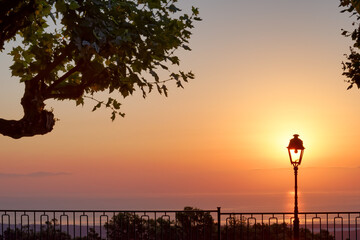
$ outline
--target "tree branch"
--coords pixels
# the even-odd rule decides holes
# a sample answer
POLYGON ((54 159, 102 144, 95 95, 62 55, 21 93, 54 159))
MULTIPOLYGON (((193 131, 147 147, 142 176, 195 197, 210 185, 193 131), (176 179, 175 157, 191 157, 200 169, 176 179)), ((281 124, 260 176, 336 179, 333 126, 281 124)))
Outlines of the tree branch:
POLYGON ((74 46, 68 45, 63 49, 62 48, 61 54, 55 58, 53 62, 47 65, 45 69, 41 71, 34 77, 29 81, 38 81, 44 79, 45 76, 47 75, 62 62, 68 56, 69 56, 74 46))
POLYGON ((72 100, 77 99, 83 95, 85 88, 84 86, 80 85, 75 85, 73 86, 67 86, 59 89, 59 92, 46 95, 46 99, 70 99, 72 100))
POLYGON ((33 121, 26 118, 26 116, 19 120, 10 120, 0 119, 0 132, 2 135, 11 137, 15 139, 18 139, 22 137, 29 137, 37 135, 43 135, 47 133, 52 131, 53 127, 55 124, 54 113, 44 110, 38 114, 37 121, 33 121))
POLYGON ((23 118, 19 120, 10 120, 0 119, 0 134, 11 137, 16 139, 27 136, 42 135, 52 131, 53 127, 55 124, 54 114, 51 112, 44 109, 44 99, 41 93, 41 85, 39 82, 30 80, 25 82, 25 89, 24 94, 21 100, 21 105, 23 106, 24 114, 23 118))
POLYGON ((80 68, 83 62, 81 59, 78 64, 62 76, 51 84, 46 90, 45 96, 44 96, 46 99, 49 98, 48 95, 51 95, 51 92, 62 82, 72 74, 78 71, 80 68))

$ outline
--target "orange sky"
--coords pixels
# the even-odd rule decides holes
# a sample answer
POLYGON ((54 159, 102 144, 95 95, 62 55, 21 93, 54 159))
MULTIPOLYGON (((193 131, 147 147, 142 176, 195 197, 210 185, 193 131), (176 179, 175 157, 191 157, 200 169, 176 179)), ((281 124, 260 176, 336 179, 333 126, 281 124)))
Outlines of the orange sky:
MULTIPOLYGON (((218 206, 245 211, 268 209, 267 200, 277 201, 276 210, 292 211, 293 172, 288 158, 286 146, 294 133, 300 134, 306 148, 299 174, 300 208, 316 210, 324 205, 335 210, 349 210, 360 204, 359 144, 360 92, 355 89, 346 92, 347 85, 341 75, 341 64, 350 42, 340 34, 342 28, 350 28, 351 21, 346 14, 340 14, 337 0, 269 1, 201 0, 195 1, 181 0, 184 10, 191 5, 199 6, 203 21, 197 24, 190 44, 193 51, 181 54, 182 70, 192 69, 197 77, 182 90, 171 87, 168 98, 153 94, 143 101, 140 93, 122 101, 126 118, 111 122, 108 110, 92 112, 93 102, 82 108, 70 102, 47 102, 47 108, 54 108, 55 116, 60 119, 53 132, 47 135, 15 140, 1 136, 0 205, 6 208, 30 208, 34 207, 61 208, 87 207, 98 208, 181 208, 186 205, 195 205, 200 208, 214 208, 218 206), (330 199, 334 199, 325 204, 319 204, 320 199, 330 199), (168 203, 175 198, 176 205, 168 203)), ((23 86, 10 76, 8 57, 3 52, 0 56, 0 109, 2 118, 20 118, 22 113, 20 102, 23 86)))

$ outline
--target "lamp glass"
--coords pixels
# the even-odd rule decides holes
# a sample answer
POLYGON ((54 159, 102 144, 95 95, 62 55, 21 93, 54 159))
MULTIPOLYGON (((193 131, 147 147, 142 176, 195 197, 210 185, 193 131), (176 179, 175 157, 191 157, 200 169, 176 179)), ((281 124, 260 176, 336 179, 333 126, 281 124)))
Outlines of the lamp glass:
POLYGON ((291 156, 291 162, 292 164, 296 164, 299 165, 301 161, 302 155, 303 150, 293 149, 289 149, 289 153, 291 156))

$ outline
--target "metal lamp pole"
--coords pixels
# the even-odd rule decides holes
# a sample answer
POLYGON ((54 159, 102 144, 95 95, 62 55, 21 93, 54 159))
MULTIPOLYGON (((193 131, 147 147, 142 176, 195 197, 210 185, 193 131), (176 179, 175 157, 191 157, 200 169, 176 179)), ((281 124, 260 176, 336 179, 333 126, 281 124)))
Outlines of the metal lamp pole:
POLYGON ((299 240, 300 235, 299 232, 299 226, 298 207, 298 188, 297 179, 298 171, 298 167, 301 163, 301 162, 303 155, 304 150, 303 141, 297 137, 300 135, 296 134, 295 134, 293 139, 290 140, 288 148, 289 155, 291 164, 293 165, 295 178, 295 197, 294 218, 294 240, 299 240))
POLYGON ((298 209, 298 203, 297 186, 297 182, 298 168, 299 167, 294 165, 295 184, 295 199, 294 216, 294 240, 299 240, 299 226, 298 209))

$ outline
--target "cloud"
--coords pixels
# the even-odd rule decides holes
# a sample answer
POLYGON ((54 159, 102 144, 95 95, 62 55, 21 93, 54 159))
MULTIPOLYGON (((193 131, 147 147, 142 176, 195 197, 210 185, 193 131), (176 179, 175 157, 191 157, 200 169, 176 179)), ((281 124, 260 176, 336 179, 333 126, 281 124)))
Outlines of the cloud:
POLYGON ((40 172, 24 173, 0 173, 0 178, 11 178, 28 177, 47 177, 58 176, 62 176, 71 175, 70 173, 64 172, 50 172, 38 171, 40 172))

